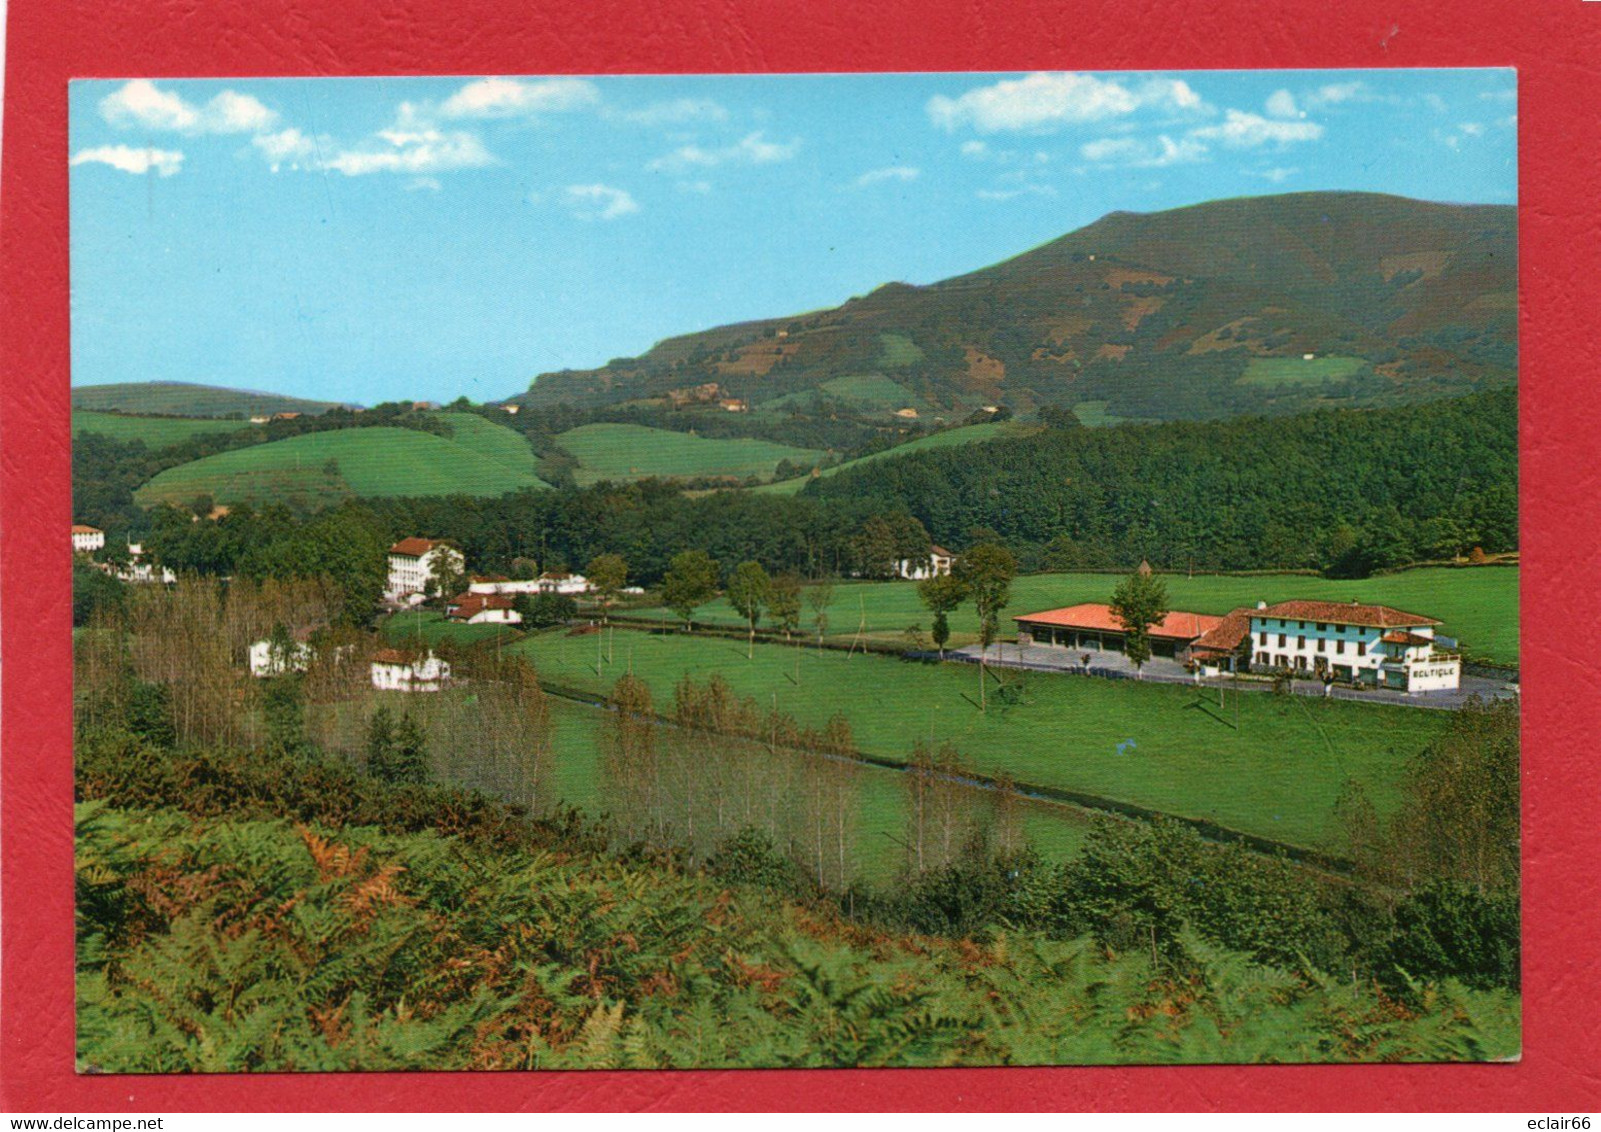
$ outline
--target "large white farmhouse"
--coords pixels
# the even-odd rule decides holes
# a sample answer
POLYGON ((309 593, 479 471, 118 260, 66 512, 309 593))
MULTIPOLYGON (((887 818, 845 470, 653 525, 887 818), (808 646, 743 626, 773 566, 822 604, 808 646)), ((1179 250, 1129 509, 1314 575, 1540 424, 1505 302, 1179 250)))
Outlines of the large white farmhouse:
POLYGON ((465 566, 465 559, 459 550, 445 542, 417 537, 411 537, 399 541, 390 548, 388 558, 388 578, 385 595, 389 601, 399 604, 415 604, 425 599, 429 582, 441 561, 450 561, 454 572, 462 572, 465 566))
POLYGON ((1269 605, 1261 603, 1250 613, 1250 635, 1253 670, 1274 669, 1311 673, 1326 671, 1336 679, 1414 693, 1458 688, 1462 663, 1458 654, 1436 651, 1434 636, 1438 620, 1384 606, 1335 602, 1296 600, 1269 605))
POLYGON ((514 608, 514 599, 509 595, 475 593, 471 591, 457 595, 446 607, 446 615, 448 619, 469 624, 519 624, 522 620, 521 614, 514 608))
POLYGON ((565 572, 546 572, 537 580, 538 592, 573 595, 587 593, 591 586, 583 575, 565 572))
POLYGON ((370 667, 371 682, 374 688, 385 691, 412 692, 437 692, 451 680, 451 669, 449 663, 437 657, 430 651, 424 654, 398 649, 382 649, 374 654, 370 667))
POLYGON ((276 677, 291 672, 306 672, 315 654, 313 647, 309 642, 309 632, 297 632, 288 643, 275 644, 270 638, 259 640, 250 645, 248 651, 248 662, 251 675, 260 678, 276 677))
POLYGON ((103 548, 105 544, 105 537, 104 532, 91 526, 76 524, 71 526, 72 548, 74 552, 89 553, 103 548))
POLYGON ((477 575, 472 578, 469 584, 469 592, 473 594, 498 594, 502 595, 531 594, 540 592, 540 579, 535 578, 521 579, 511 579, 497 575, 477 575))

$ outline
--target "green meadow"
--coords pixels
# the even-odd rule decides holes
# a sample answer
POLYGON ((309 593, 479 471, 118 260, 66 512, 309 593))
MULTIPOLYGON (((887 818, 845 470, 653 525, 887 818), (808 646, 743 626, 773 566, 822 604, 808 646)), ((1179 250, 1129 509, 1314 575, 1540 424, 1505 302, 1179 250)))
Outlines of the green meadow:
MULTIPOLYGON (((1173 608, 1222 615, 1236 608, 1296 598, 1385 604, 1442 620, 1442 633, 1459 638, 1467 655, 1493 663, 1514 664, 1518 661, 1518 568, 1487 566, 1471 568, 1425 567, 1353 581, 1334 580, 1310 575, 1193 576, 1162 574, 1173 608)), ((916 585, 908 581, 836 583, 829 611, 829 638, 850 639, 861 628, 864 638, 900 642, 908 625, 927 629, 931 617, 919 601, 916 585)), ((1031 574, 1015 579, 1010 603, 1003 615, 1003 636, 1014 636, 1010 616, 1091 601, 1106 602, 1123 575, 1107 573, 1031 574)), ((950 616, 954 645, 976 641, 978 620, 970 604, 950 616)), ((739 616, 722 598, 697 610, 697 622, 743 625, 739 616)), ((671 622, 676 615, 661 608, 639 612, 671 622)))
POLYGON ((808 463, 819 461, 825 453, 752 438, 708 438, 682 432, 628 424, 604 423, 581 426, 556 436, 557 443, 580 463, 574 478, 581 487, 605 480, 628 481, 651 477, 676 478, 771 476, 780 460, 808 463))
POLYGON ((604 694, 627 670, 649 683, 659 705, 670 705, 674 684, 686 674, 702 681, 720 673, 736 692, 818 727, 837 711, 849 717, 860 750, 903 762, 918 737, 956 744, 966 764, 987 775, 1011 774, 1018 782, 1092 794, 1304 846, 1323 844, 1337 795, 1348 778, 1360 781, 1383 813, 1393 805, 1403 763, 1446 725, 1446 714, 1401 707, 1239 693, 1220 704, 1217 689, 1036 674, 1024 678, 1020 702, 1004 707, 992 693, 988 712, 977 710, 979 669, 973 665, 912 662, 865 654, 758 643, 752 660, 739 640, 616 630, 609 664, 598 659, 597 635, 539 634, 511 646, 532 660, 546 683, 604 694))
POLYGON ((71 414, 71 429, 74 436, 83 433, 95 433, 123 442, 138 440, 154 451, 184 441, 197 435, 226 433, 252 427, 248 420, 139 416, 74 409, 71 414))
POLYGON ((548 486, 532 472, 532 459, 522 468, 500 455, 484 454, 482 438, 468 435, 466 444, 412 429, 375 427, 312 433, 219 454, 171 468, 157 475, 135 493, 140 506, 187 501, 205 492, 221 503, 288 501, 314 506, 356 496, 498 495, 523 488, 548 486))
POLYGON ((1368 364, 1364 358, 1341 356, 1328 356, 1309 359, 1298 357, 1252 358, 1238 383, 1244 385, 1276 386, 1283 385, 1315 385, 1352 376, 1368 364))
MULTIPOLYGON (((821 470, 818 475, 823 478, 889 458, 898 457, 914 452, 971 444, 1023 435, 1036 431, 1036 427, 1014 421, 974 423, 940 431, 879 452, 874 453, 821 470)), ((758 492, 785 494, 796 494, 804 487, 811 477, 797 477, 752 489, 758 492)))

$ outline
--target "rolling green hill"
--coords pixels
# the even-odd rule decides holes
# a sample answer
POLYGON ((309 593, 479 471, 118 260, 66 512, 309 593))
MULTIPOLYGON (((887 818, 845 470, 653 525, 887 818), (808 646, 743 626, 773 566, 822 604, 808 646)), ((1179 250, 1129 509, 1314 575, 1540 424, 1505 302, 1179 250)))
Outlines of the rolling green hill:
POLYGON ((557 435, 557 443, 580 463, 574 478, 582 486, 605 480, 624 481, 651 477, 682 478, 770 476, 780 461, 813 462, 823 457, 822 451, 787 446, 759 439, 739 438, 705 438, 692 434, 629 424, 603 423, 582 426, 557 435))
POLYGON ((1024 413, 1043 405, 1092 405, 1104 419, 1199 419, 1335 405, 1362 407, 1408 403, 1509 383, 1516 379, 1516 233, 1513 207, 1438 204, 1372 193, 1317 192, 1221 200, 1152 214, 1119 212, 1002 263, 927 286, 890 283, 830 310, 731 325, 666 339, 640 357, 615 360, 596 370, 542 374, 518 400, 534 405, 601 406, 716 383, 720 395, 745 398, 757 413, 770 405, 800 411, 813 391, 859 397, 870 403, 901 394, 949 413, 997 402, 1024 413))
POLYGON ((845 471, 857 469, 875 462, 916 452, 953 447, 1030 434, 1037 430, 1034 426, 1014 421, 973 424, 945 430, 878 452, 820 470, 816 477, 802 476, 758 487, 752 490, 767 493, 796 494, 813 478, 828 478, 845 471))
POLYGON ((519 474, 535 474, 537 458, 523 435, 509 428, 472 413, 446 411, 428 414, 447 423, 452 429, 451 442, 519 474))
POLYGON ((85 432, 97 433, 122 442, 138 440, 155 450, 186 440, 197 435, 231 432, 252 427, 248 421, 211 418, 150 417, 73 409, 71 424, 73 436, 85 432))
MULTIPOLYGON (((166 470, 141 487, 134 496, 141 507, 170 502, 183 503, 205 493, 222 503, 282 501, 293 505, 314 506, 356 496, 463 495, 492 496, 523 488, 548 486, 532 472, 532 452, 521 468, 500 439, 470 426, 459 441, 405 428, 375 427, 313 433, 211 456, 166 470)), ((486 431, 498 427, 483 421, 486 431)))
POLYGON ((221 417, 236 413, 246 416, 282 412, 317 414, 337 406, 336 402, 310 400, 278 394, 180 382, 143 382, 77 386, 71 390, 71 405, 76 409, 138 413, 158 413, 192 417, 221 417))

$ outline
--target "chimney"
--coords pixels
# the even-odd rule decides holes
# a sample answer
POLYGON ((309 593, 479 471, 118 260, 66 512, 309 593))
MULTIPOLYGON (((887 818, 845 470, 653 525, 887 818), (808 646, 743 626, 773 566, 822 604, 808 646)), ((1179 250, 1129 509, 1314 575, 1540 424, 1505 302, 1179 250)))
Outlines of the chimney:
POLYGON ((1261 610, 1265 610, 1267 607, 1267 603, 1263 600, 1259 600, 1256 604, 1256 609, 1261 610))

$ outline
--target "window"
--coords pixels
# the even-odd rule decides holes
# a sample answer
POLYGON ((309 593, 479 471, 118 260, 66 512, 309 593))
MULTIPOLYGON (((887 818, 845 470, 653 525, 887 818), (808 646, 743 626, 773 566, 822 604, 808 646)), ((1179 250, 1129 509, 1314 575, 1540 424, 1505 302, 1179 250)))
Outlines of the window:
POLYGON ((1343 655, 1345 651, 1345 640, 1336 640, 1336 654, 1343 655))
POLYGON ((1286 643, 1286 635, 1280 632, 1277 643, 1279 648, 1285 647, 1286 643))
POLYGON ((1259 634, 1259 643, 1265 646, 1268 642, 1268 633, 1264 631, 1259 634))
POLYGON ((1320 653, 1325 652, 1327 643, 1325 639, 1320 637, 1316 641, 1317 651, 1320 653))
POLYGON ((1322 633, 1327 631, 1328 627, 1325 623, 1318 623, 1316 627, 1318 632, 1322 633))
POLYGON ((1307 622, 1301 620, 1298 624, 1298 630, 1305 630, 1307 622))
POLYGON ((1295 659, 1296 663, 1296 669, 1305 670, 1306 666, 1306 657, 1298 655, 1295 659))
POLYGON ((1303 635, 1297 637, 1297 649, 1305 649, 1306 645, 1306 637, 1303 635))
POLYGON ((1366 643, 1362 641, 1357 641, 1357 656, 1365 656, 1366 650, 1366 643))
POLYGON ((1269 655, 1266 651, 1257 652, 1257 661, 1260 663, 1265 665, 1269 663, 1269 655))

